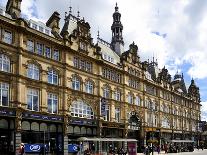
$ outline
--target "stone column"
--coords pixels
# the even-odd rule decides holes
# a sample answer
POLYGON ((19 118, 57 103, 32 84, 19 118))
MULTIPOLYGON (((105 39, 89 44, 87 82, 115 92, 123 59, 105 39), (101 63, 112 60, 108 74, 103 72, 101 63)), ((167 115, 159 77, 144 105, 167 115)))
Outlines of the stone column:
POLYGON ((68 133, 69 119, 68 115, 64 115, 64 124, 63 137, 64 135, 63 140, 63 149, 64 155, 68 155, 68 134, 66 133, 68 133))
POLYGON ((21 129, 22 114, 22 110, 21 109, 17 109, 16 112, 15 127, 16 131, 15 138, 15 146, 16 154, 19 150, 19 147, 22 142, 21 137, 21 131, 22 127, 21 129))
POLYGON ((68 155, 68 135, 66 134, 64 134, 64 140, 63 144, 64 143, 63 147, 64 151, 63 149, 64 152, 64 155, 68 155))

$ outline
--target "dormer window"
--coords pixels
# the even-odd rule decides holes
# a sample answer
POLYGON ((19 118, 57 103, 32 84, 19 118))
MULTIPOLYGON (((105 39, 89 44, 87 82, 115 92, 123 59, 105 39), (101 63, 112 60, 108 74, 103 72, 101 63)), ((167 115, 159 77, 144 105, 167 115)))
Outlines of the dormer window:
POLYGON ((86 51, 87 51, 87 46, 85 42, 80 42, 80 49, 86 51))
POLYGON ((44 32, 44 28, 41 26, 39 26, 39 30, 40 32, 44 32))
POLYGON ((33 23, 32 24, 32 28, 37 30, 37 24, 33 23))

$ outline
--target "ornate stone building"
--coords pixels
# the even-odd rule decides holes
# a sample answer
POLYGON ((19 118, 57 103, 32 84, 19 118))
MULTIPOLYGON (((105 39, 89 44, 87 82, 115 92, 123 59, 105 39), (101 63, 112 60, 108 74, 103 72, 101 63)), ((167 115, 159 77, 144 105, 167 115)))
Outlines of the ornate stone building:
POLYGON ((0 153, 15 152, 21 142, 25 143, 26 151, 32 152, 31 146, 37 145, 36 149, 46 143, 48 151, 52 152, 58 151, 68 155, 68 145, 80 144, 80 151, 88 147, 96 151, 100 150, 105 151, 112 147, 116 148, 121 147, 128 147, 128 150, 133 152, 133 148, 142 146, 147 143, 149 139, 157 139, 161 144, 175 140, 187 140, 197 141, 197 125, 200 120, 200 100, 199 89, 192 78, 190 87, 186 89, 183 75, 177 73, 172 80, 167 68, 159 69, 156 61, 148 62, 140 62, 138 46, 134 42, 130 44, 128 50, 124 52, 124 40, 122 35, 123 27, 121 23, 121 15, 116 4, 113 16, 113 23, 111 27, 112 33, 112 39, 111 43, 106 42, 98 36, 96 45, 91 37, 89 23, 79 17, 72 15, 71 10, 65 16, 65 22, 61 31, 59 24, 60 18, 58 12, 54 12, 46 24, 32 20, 28 20, 21 18, 21 0, 8 0, 6 8, 0 7, 0 137, 0 153))

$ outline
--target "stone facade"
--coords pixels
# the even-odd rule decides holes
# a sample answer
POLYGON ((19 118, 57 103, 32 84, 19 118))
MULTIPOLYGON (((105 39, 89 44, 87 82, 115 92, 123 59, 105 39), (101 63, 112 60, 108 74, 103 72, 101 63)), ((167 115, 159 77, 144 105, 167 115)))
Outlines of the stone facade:
MULTIPOLYGON (((113 55, 113 47, 102 39, 98 37, 98 43, 94 44, 90 32, 90 25, 83 19, 73 16, 70 11, 66 17, 64 26, 60 34, 59 21, 59 13, 55 12, 49 19, 46 26, 45 24, 19 18, 20 11, 21 0, 8 1, 6 13, 0 15, 0 82, 1 86, 0 115, 0 119, 1 123, 5 121, 10 125, 1 126, 6 136, 8 136, 7 142, 11 145, 11 152, 17 151, 20 141, 28 144, 31 143, 54 143, 59 146, 59 151, 67 154, 67 146, 69 142, 84 137, 114 138, 127 139, 132 138, 138 140, 138 146, 143 146, 151 137, 153 133, 155 139, 159 140, 161 144, 174 139, 181 139, 196 140, 197 130, 197 125, 200 120, 200 100, 199 89, 192 80, 188 91, 184 90, 185 86, 183 75, 176 74, 172 81, 167 69, 158 69, 157 62, 140 62, 138 46, 132 43, 127 51, 120 51, 118 56, 116 55, 109 60, 103 53, 103 45, 110 49, 113 55), (37 134, 35 140, 27 140, 33 133, 37 134), (104 98, 106 106, 102 107, 100 100, 104 98), (100 112, 102 108, 107 111, 105 116, 100 112), (70 24, 72 19, 75 25, 70 24), (46 131, 49 135, 44 135, 46 131), (8 132, 4 131, 9 128, 8 132)), ((122 33, 123 25, 121 29, 118 34, 122 33)), ((123 45, 123 38, 121 38, 121 45, 123 45)), ((122 144, 116 144, 117 148, 122 144)), ((113 27, 114 32, 117 27, 113 27)))

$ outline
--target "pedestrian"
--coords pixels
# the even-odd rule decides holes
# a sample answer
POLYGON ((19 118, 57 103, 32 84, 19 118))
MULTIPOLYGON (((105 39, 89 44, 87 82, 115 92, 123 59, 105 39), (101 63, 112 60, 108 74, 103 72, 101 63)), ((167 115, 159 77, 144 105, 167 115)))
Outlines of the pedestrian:
POLYGON ((168 152, 168 145, 166 143, 164 146, 165 154, 169 153, 168 152))
POLYGON ((21 143, 19 149, 19 155, 25 155, 24 143, 21 143))
POLYGON ((159 146, 158 144, 157 149, 158 154, 160 154, 160 144, 159 146))

